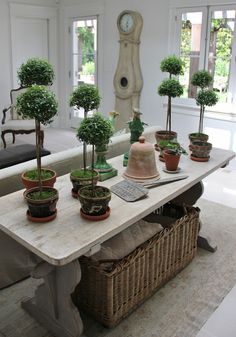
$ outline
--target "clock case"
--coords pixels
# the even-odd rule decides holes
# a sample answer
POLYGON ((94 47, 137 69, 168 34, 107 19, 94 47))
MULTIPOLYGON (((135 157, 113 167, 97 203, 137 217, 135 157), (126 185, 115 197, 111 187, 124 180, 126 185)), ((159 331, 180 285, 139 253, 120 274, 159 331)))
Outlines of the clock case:
POLYGON ((140 38, 143 25, 143 20, 141 14, 135 11, 127 10, 121 12, 117 19, 117 26, 119 31, 120 37, 119 41, 120 45, 118 64, 114 77, 113 82, 116 98, 116 108, 120 115, 117 121, 116 128, 120 129, 127 126, 127 121, 133 116, 133 108, 139 108, 139 103, 140 95, 143 85, 143 80, 141 71, 139 54, 140 38), (132 15, 133 21, 133 26, 131 30, 125 33, 120 26, 121 18, 126 14, 132 15), (123 103, 120 102, 122 99, 123 103))

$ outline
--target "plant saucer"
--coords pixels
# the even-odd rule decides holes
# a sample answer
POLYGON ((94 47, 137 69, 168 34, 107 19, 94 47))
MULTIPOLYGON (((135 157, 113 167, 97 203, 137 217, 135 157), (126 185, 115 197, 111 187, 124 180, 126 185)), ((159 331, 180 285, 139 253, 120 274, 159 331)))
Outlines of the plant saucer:
POLYGON ((98 221, 103 220, 109 217, 110 213, 110 207, 108 207, 106 211, 106 213, 99 215, 93 215, 87 214, 83 212, 82 208, 80 209, 80 213, 82 217, 88 220, 94 221, 98 221))
POLYGON ((206 157, 194 157, 191 153, 190 158, 191 160, 199 162, 205 162, 209 161, 210 156, 206 157))
POLYGON ((27 210, 26 215, 27 215, 27 219, 32 222, 41 223, 43 223, 51 221, 55 219, 57 215, 57 208, 52 214, 46 217, 40 217, 42 218, 37 217, 33 217, 29 211, 30 210, 27 210))
POLYGON ((174 174, 179 173, 181 169, 180 167, 176 168, 178 169, 173 171, 169 170, 168 170, 164 167, 163 166, 163 171, 167 173, 174 174))

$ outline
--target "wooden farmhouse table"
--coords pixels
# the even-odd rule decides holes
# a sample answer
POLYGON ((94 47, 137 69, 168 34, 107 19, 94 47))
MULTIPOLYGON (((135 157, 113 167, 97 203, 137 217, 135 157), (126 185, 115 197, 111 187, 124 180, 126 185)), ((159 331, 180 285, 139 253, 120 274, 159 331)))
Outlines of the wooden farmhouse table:
MULTIPOLYGON (((24 301, 21 306, 56 336, 63 337, 78 337, 82 335, 83 327, 79 312, 72 302, 71 295, 81 278, 81 272, 78 258, 82 255, 91 255, 97 252, 100 248, 101 243, 112 237, 188 189, 216 170, 229 162, 236 154, 231 151, 213 148, 210 160, 202 163, 191 161, 188 156, 182 156, 180 163, 180 174, 187 174, 188 178, 150 189, 146 198, 133 202, 127 202, 113 194, 110 204, 111 214, 107 219, 97 222, 91 222, 80 217, 80 202, 71 196, 71 185, 69 174, 59 177, 55 186, 59 191, 59 200, 57 206, 58 213, 56 219, 51 222, 41 224, 28 221, 26 217, 26 211, 27 207, 23 198, 23 191, 18 191, 0 198, 0 227, 5 233, 39 257, 41 262, 34 269, 32 276, 36 278, 43 278, 44 282, 36 289, 34 298, 24 301)), ((124 156, 119 156, 108 161, 118 170, 119 175, 99 184, 109 187, 122 180, 122 174, 125 169, 122 164, 124 156)), ((156 151, 156 160, 158 169, 162 178, 171 177, 166 173, 161 169, 165 165, 158 160, 158 154, 156 151)))

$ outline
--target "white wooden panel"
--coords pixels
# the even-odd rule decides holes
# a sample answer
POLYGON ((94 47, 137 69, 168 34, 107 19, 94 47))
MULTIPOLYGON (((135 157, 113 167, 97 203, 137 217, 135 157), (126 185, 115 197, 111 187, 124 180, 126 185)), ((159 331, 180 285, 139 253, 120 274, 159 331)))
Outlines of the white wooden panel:
POLYGON ((13 67, 13 84, 15 88, 17 85, 17 71, 22 63, 26 61, 29 57, 40 57, 48 59, 48 19, 32 18, 15 18, 14 22, 12 26, 12 45, 13 67))

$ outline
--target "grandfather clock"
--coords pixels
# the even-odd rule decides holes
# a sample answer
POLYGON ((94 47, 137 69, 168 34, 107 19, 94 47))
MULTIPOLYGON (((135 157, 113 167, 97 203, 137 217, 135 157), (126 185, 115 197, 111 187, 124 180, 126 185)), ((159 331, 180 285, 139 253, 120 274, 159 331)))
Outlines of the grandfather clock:
POLYGON ((139 56, 140 35, 141 33, 143 23, 142 16, 137 12, 129 10, 125 10, 118 17, 117 24, 120 36, 119 44, 120 42, 119 58, 117 67, 113 82, 114 86, 116 99, 115 100, 115 111, 119 112, 120 114, 116 121, 116 130, 127 128, 127 123, 133 116, 133 108, 139 108, 139 101, 143 83, 141 70, 139 56))

